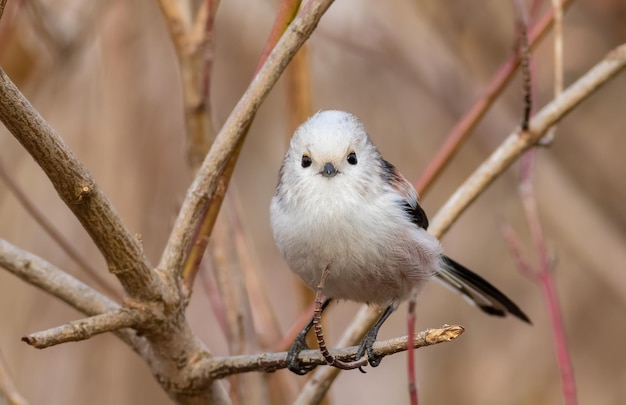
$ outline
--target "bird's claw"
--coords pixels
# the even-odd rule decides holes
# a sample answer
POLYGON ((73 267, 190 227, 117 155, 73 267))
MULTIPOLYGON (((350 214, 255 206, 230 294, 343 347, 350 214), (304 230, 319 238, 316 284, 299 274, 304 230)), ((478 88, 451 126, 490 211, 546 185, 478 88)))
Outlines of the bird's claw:
MULTIPOLYGON (((366 334, 360 344, 356 354, 356 360, 361 359, 365 353, 367 353, 369 365, 372 367, 376 367, 380 364, 382 360, 382 356, 374 354, 372 347, 376 340, 376 331, 372 330, 366 334)), ((363 373, 366 373, 360 366, 359 370, 363 373)))
POLYGON ((298 375, 304 375, 316 368, 316 365, 303 365, 298 357, 301 351, 310 349, 306 342, 305 338, 299 335, 295 340, 292 346, 289 350, 287 354, 287 359, 288 369, 292 372, 298 375))

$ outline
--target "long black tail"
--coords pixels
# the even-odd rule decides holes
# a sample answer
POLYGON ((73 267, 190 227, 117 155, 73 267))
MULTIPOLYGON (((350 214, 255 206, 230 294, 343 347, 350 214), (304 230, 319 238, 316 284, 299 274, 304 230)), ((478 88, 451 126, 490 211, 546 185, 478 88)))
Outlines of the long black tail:
POLYGON ((500 316, 505 316, 509 313, 530 324, 531 322, 527 315, 512 301, 508 297, 487 281, 477 274, 446 256, 442 257, 442 267, 437 276, 443 283, 461 293, 465 298, 485 312, 491 315, 500 316))

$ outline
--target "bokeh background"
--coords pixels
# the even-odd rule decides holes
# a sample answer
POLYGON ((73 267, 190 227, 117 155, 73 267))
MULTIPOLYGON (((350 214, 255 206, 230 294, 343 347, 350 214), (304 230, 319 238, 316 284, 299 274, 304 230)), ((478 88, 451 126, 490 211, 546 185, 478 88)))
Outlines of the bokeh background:
MULTIPOLYGON (((129 228, 142 236, 147 256, 156 263, 192 177, 187 162, 179 74, 173 46, 157 1, 10 0, 0 25, 0 65, 74 150, 115 205, 129 228)), ((415 181, 459 117, 468 109, 514 46, 514 10, 510 1, 339 0, 328 11, 309 43, 313 109, 344 109, 361 117, 382 154, 415 181)), ((557 262, 556 276, 581 404, 618 404, 626 395, 626 208, 626 113, 626 75, 622 74, 579 106, 559 126, 554 144, 538 152, 535 180, 539 208, 551 252, 557 262)), ((517 190, 518 165, 493 184, 460 219, 442 241, 447 252, 497 285, 523 307, 535 324, 530 327, 514 319, 490 319, 435 283, 427 287, 418 301, 418 329, 459 323, 468 329, 459 340, 416 352, 420 400, 428 404, 561 404, 561 389, 549 322, 540 287, 517 271, 499 228, 506 222, 519 232, 529 261, 536 262, 517 190)), ((34 404, 161 404, 170 402, 139 358, 112 335, 38 351, 19 341, 21 336, 78 318, 81 314, 5 272, 0 270, 0 349, 21 393, 34 404)), ((276 250, 271 237, 268 209, 278 170, 290 133, 285 82, 281 79, 257 114, 231 185, 248 242, 284 331, 301 313, 298 283, 276 250)), ((277 9, 277 1, 222 0, 216 20, 211 102, 217 129, 223 123, 250 80, 277 9)), ((564 19, 565 81, 570 84, 626 38, 626 3, 619 0, 576 0, 564 19)), ((62 203, 39 168, 4 128, 0 128, 0 158, 8 173, 115 288, 121 291, 85 232, 62 203)), ((519 76, 496 104, 435 186, 422 200, 431 217, 457 187, 518 123, 522 109, 519 76)), ((331 403, 408 404, 405 353, 388 358, 369 373, 343 372, 330 390, 331 403)), ((0 182, 0 237, 39 255, 98 288, 93 279, 73 263, 0 182)), ((207 290, 197 286, 189 311, 194 330, 215 354, 228 355, 226 339, 216 321, 207 290)), ((535 54, 534 73, 538 107, 549 101, 553 86, 552 37, 548 35, 535 54)), ((359 306, 342 302, 327 311, 330 346, 359 306)), ((402 306, 381 331, 381 339, 404 335, 406 307, 402 306)), ((304 380, 288 374, 294 385, 304 380)))

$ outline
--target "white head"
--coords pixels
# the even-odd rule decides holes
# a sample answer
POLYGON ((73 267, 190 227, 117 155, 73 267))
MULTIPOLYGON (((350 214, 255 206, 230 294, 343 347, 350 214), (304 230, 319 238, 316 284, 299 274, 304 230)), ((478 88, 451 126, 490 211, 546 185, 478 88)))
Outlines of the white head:
MULTIPOLYGON (((310 118, 295 131, 281 169, 278 193, 308 195, 318 189, 322 191, 355 191, 362 195, 378 188, 371 183, 374 176, 380 179, 384 172, 383 161, 377 149, 370 140, 362 123, 353 115, 346 112, 329 110, 319 112, 310 118), (290 189, 281 190, 284 186, 290 189)), ((378 180, 377 185, 383 183, 378 180)))

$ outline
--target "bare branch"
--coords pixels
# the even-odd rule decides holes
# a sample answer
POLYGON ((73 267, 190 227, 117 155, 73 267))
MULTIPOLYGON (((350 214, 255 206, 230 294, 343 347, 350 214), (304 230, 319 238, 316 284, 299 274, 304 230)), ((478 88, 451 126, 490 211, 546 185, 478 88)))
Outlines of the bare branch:
MULTIPOLYGON (((22 250, 0 238, 0 265, 18 277, 65 302, 72 307, 89 316, 110 312, 118 311, 121 307, 113 301, 61 270, 37 256, 22 250)), ((145 341, 129 331, 121 331, 115 333, 137 353, 142 353, 145 347, 145 341)))
POLYGON ((202 0, 194 14, 191 1, 158 0, 167 23, 179 62, 183 97, 189 162, 194 172, 198 169, 210 147, 214 134, 209 98, 210 94, 210 79, 213 61, 213 24, 219 1, 213 0, 202 0))
POLYGON ((152 298, 156 295, 154 286, 160 282, 144 255, 139 241, 131 235, 122 222, 112 204, 101 191, 87 170, 55 131, 30 104, 4 72, 0 68, 0 119, 44 171, 62 199, 81 223, 106 259, 110 271, 117 276, 129 296, 134 297, 152 298))
POLYGON ((621 45, 612 51, 601 61, 556 98, 543 108, 531 119, 528 133, 520 134, 519 129, 515 130, 501 145, 466 181, 449 199, 432 221, 429 230, 433 235, 440 237, 452 224, 458 217, 478 196, 484 190, 526 150, 538 142, 549 128, 563 118, 579 104, 626 67, 626 45, 621 45))
POLYGON ((28 197, 17 183, 12 178, 8 173, 2 161, 0 159, 0 178, 6 185, 21 205, 28 213, 75 263, 91 277, 108 293, 113 296, 119 295, 96 269, 73 246, 67 238, 59 231, 54 226, 43 213, 28 197))
MULTIPOLYGON (((287 367, 287 351, 278 353, 265 353, 254 355, 223 357, 215 357, 210 360, 211 364, 197 370, 203 375, 197 377, 207 379, 220 379, 236 373, 255 371, 271 372, 287 367)), ((440 343, 452 341, 464 332, 464 328, 460 326, 451 326, 445 325, 440 328, 425 330, 414 335, 414 348, 425 347, 440 343)), ((383 341, 376 342, 373 346, 374 353, 381 356, 391 355, 400 352, 406 351, 408 336, 404 336, 383 341)), ((299 360, 306 365, 326 365, 326 361, 319 350, 304 350, 299 355, 299 360)), ((353 346, 342 349, 332 349, 328 352, 336 359, 347 362, 355 359, 358 346, 353 346)))
POLYGON ((127 308, 120 308, 120 309, 84 319, 73 321, 65 325, 43 331, 30 334, 20 339, 35 348, 41 349, 68 342, 79 341, 86 340, 98 334, 114 331, 125 328, 140 326, 147 318, 146 313, 138 310, 131 310, 127 308))
POLYGON ((289 26, 261 69, 231 113, 217 137, 198 174, 188 191, 158 267, 174 274, 180 274, 191 246, 197 229, 197 224, 201 222, 211 202, 211 198, 220 183, 221 174, 235 151, 257 109, 265 98, 297 50, 311 34, 332 0, 310 0, 303 8, 297 17, 289 26))

